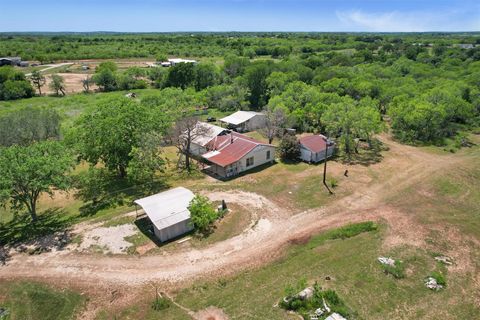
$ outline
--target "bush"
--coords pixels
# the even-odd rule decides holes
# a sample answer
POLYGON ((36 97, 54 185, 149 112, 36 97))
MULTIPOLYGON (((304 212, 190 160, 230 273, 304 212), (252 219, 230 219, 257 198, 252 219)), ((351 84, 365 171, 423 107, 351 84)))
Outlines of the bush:
POLYGON ((208 198, 200 195, 196 195, 192 200, 188 208, 190 212, 191 216, 191 223, 196 230, 204 234, 208 234, 211 230, 213 223, 217 220, 219 216, 211 203, 208 198))
POLYGON ((338 185, 338 180, 335 178, 330 178, 329 181, 330 186, 333 188, 337 187, 338 185))
POLYGON ((395 262, 394 266, 388 265, 382 265, 384 272, 384 273, 392 275, 393 277, 397 279, 401 279, 405 277, 405 276, 404 272, 405 268, 403 263, 399 261, 395 261, 395 262))
POLYGON ((166 309, 170 307, 170 301, 166 298, 157 296, 157 297, 152 303, 152 309, 156 311, 160 311, 166 309))
POLYGON ((440 272, 435 271, 433 272, 432 272, 430 276, 436 280, 438 284, 443 286, 446 287, 446 279, 444 275, 440 272))
POLYGON ((333 231, 329 238, 332 239, 344 239, 352 237, 364 232, 366 232, 373 231, 377 229, 377 225, 373 222, 372 221, 369 221, 365 222, 353 224, 350 224, 346 226, 340 228, 333 231))
POLYGON ((300 145, 298 140, 295 135, 291 134, 286 134, 282 139, 280 144, 279 149, 280 158, 284 161, 298 161, 300 154, 300 145))

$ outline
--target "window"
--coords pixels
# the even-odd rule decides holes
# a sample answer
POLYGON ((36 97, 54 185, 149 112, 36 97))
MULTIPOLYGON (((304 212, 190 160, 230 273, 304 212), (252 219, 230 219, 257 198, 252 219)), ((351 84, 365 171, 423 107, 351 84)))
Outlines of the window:
POLYGON ((254 157, 249 157, 251 158, 247 158, 246 161, 246 166, 248 167, 253 165, 254 163, 254 157))
POLYGON ((270 151, 269 149, 266 153, 266 160, 269 160, 271 155, 270 152, 270 151))

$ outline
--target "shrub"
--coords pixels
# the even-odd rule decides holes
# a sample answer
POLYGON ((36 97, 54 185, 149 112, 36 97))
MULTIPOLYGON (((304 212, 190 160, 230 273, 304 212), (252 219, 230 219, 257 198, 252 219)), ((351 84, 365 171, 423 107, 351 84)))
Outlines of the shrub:
POLYGON ((219 216, 215 210, 212 204, 208 199, 208 198, 200 195, 196 195, 192 200, 188 208, 191 214, 191 223, 196 230, 200 232, 205 234, 211 231, 211 227, 215 221, 219 216))
POLYGON ((401 279, 405 277, 405 276, 404 272, 405 268, 403 263, 399 261, 395 261, 395 262, 394 266, 388 265, 384 265, 382 264, 383 269, 386 274, 391 274, 394 278, 399 279, 401 279))
POLYGON ((329 238, 332 239, 344 239, 352 237, 364 232, 373 231, 377 229, 377 225, 373 222, 372 221, 368 221, 366 222, 358 223, 354 224, 350 224, 346 226, 337 229, 333 231, 329 238))
POLYGON ((300 155, 300 147, 299 142, 295 135, 291 134, 286 134, 281 141, 279 148, 280 159, 281 157, 282 161, 298 161, 298 159, 300 155))
POLYGON ((441 285, 445 287, 446 285, 446 279, 444 275, 440 272, 435 271, 433 272, 429 275, 437 281, 437 284, 441 285))
POLYGON ((338 185, 338 180, 334 178, 330 178, 329 181, 330 186, 333 188, 337 187, 338 185))
POLYGON ((157 297, 152 303, 152 309, 156 311, 160 311, 169 308, 170 304, 170 301, 166 298, 157 296, 157 297))

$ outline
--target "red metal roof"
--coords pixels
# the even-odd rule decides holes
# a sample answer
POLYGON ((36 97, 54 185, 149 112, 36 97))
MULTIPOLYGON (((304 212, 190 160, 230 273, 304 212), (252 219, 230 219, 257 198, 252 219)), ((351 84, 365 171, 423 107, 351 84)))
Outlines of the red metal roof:
POLYGON ((312 135, 310 136, 306 136, 299 139, 300 144, 304 147, 308 149, 312 152, 317 153, 326 149, 326 137, 322 135, 312 135))
POLYGON ((270 144, 265 144, 237 132, 231 132, 233 133, 218 136, 211 140, 207 146, 210 151, 218 151, 218 154, 208 157, 208 153, 203 156, 209 161, 222 167, 227 166, 240 160, 244 156, 256 147, 260 145, 268 145, 270 144))

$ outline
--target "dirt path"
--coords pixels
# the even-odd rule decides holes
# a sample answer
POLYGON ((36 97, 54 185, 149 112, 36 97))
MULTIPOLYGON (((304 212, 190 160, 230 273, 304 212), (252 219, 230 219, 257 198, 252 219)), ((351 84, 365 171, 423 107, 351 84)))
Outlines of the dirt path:
POLYGON ((241 192, 227 192, 216 195, 221 198, 233 198, 245 199, 243 204, 250 205, 258 210, 265 210, 270 213, 261 217, 254 227, 247 232, 203 249, 197 249, 154 256, 108 256, 86 255, 64 252, 48 253, 36 256, 18 255, 13 256, 8 265, 0 269, 0 278, 37 278, 57 280, 64 279, 92 284, 118 284, 130 286, 142 285, 150 281, 163 281, 175 283, 191 280, 205 275, 230 274, 248 267, 255 266, 268 262, 282 254, 283 248, 294 239, 307 236, 320 231, 353 222, 369 220, 385 220, 394 233, 403 232, 402 239, 415 242, 418 236, 415 230, 400 227, 410 225, 408 216, 385 204, 384 199, 409 186, 414 185, 432 173, 455 165, 456 158, 448 155, 440 156, 425 153, 419 149, 386 141, 390 148, 389 155, 381 163, 374 165, 376 170, 395 170, 395 174, 387 175, 378 182, 357 190, 351 195, 334 201, 331 205, 290 215, 282 214, 283 210, 263 197, 257 195, 253 198, 241 192))

